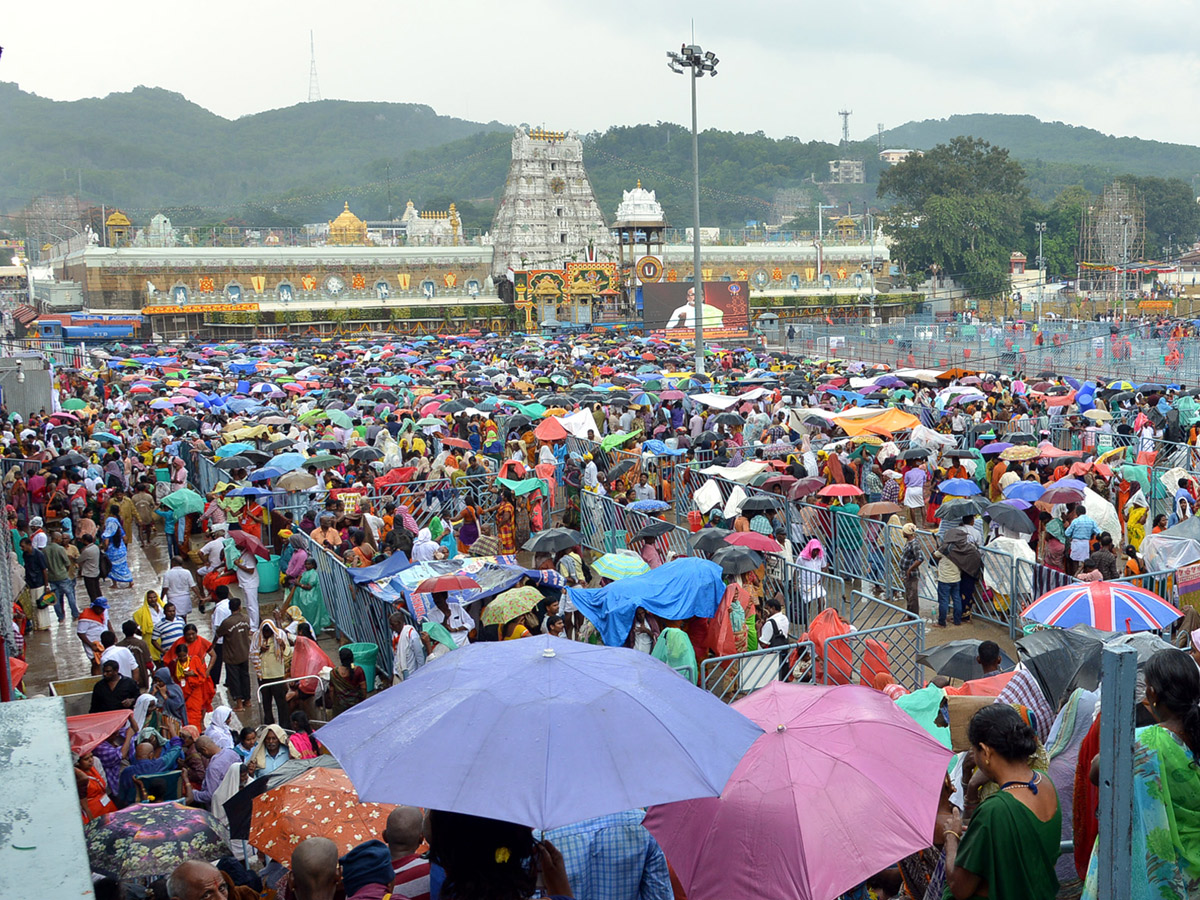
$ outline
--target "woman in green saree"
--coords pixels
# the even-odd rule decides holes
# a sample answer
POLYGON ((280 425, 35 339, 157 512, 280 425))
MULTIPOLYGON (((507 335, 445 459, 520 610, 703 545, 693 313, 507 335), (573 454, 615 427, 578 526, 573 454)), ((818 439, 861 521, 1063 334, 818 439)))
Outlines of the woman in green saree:
POLYGON ((304 618, 312 627, 314 634, 318 634, 332 622, 326 607, 319 581, 316 560, 311 557, 306 561, 303 572, 289 596, 288 605, 297 607, 303 612, 304 618))
POLYGON ((1053 900, 1060 886, 1054 871, 1060 848, 1061 816, 1056 789, 1049 777, 1030 768, 1029 761, 1038 748, 1036 733, 1013 707, 1004 704, 995 704, 976 711, 968 726, 968 738, 974 763, 999 789, 980 803, 965 830, 954 815, 945 828, 946 882, 944 900, 986 897, 990 900, 1053 900))
MULTIPOLYGON (((1156 900, 1167 897, 1193 900, 1200 897, 1200 773, 1195 756, 1200 746, 1200 671, 1186 653, 1175 648, 1156 652, 1143 666, 1146 685, 1144 703, 1158 723, 1136 730, 1133 752, 1133 900, 1156 900)), ((1093 850, 1083 897, 1096 897, 1099 860, 1093 850)))

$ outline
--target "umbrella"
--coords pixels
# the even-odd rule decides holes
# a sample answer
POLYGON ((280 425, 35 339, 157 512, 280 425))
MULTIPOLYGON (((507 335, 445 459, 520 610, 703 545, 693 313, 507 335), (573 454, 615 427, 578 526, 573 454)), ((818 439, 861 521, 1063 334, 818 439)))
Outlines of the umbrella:
POLYGON ((998 502, 987 507, 984 512, 994 523, 1015 532, 1022 534, 1032 534, 1035 530, 1027 515, 1020 510, 1006 502, 998 502))
MULTIPOLYGON (((917 655, 917 660, 932 669, 936 674, 965 681, 980 678, 986 674, 977 659, 979 647, 984 641, 978 639, 961 639, 947 642, 917 655)), ((1013 661, 1001 650, 1001 668, 1007 670, 1014 667, 1013 661)))
POLYGON ((252 845, 283 865, 290 864, 292 853, 300 841, 312 837, 328 837, 338 845, 339 853, 345 854, 357 844, 380 837, 394 804, 362 803, 345 772, 338 768, 313 767, 294 778, 271 788, 255 797, 248 840, 252 845))
POLYGON ((174 512, 176 516, 182 516, 192 513, 204 512, 206 504, 205 498, 196 492, 186 488, 181 488, 164 496, 160 502, 174 512))
POLYGON ((712 561, 720 565, 723 573, 727 575, 739 575, 756 570, 764 564, 764 559, 758 552, 747 548, 729 545, 724 548, 716 550, 712 556, 712 561))
POLYGON ((223 470, 230 471, 241 468, 250 468, 253 464, 252 460, 245 456, 240 454, 224 458, 216 463, 217 467, 223 470))
POLYGON ((899 459, 910 461, 926 458, 932 451, 928 448, 912 448, 901 452, 899 459))
POLYGON ((1051 505, 1056 504, 1077 503, 1083 501, 1085 496, 1083 491, 1079 489, 1071 487, 1060 487, 1050 486, 1044 492, 1039 499, 1040 501, 1051 505))
POLYGON ((447 573, 424 579, 413 589, 413 593, 425 593, 450 592, 479 589, 480 585, 473 577, 459 573, 447 573))
POLYGON ((545 597, 535 588, 527 585, 505 591, 493 599, 483 611, 482 622, 486 625, 501 625, 533 610, 545 597))
POLYGON ((960 478, 946 480, 939 485, 939 488, 943 494, 950 496, 965 497, 973 496, 981 493, 981 489, 977 483, 969 479, 960 478))
POLYGON ((819 496, 832 497, 849 497, 862 495, 863 491, 855 485, 843 483, 834 483, 826 486, 817 492, 819 496))
POLYGON ((618 480, 634 468, 635 462, 627 459, 619 462, 608 470, 605 477, 606 481, 610 482, 618 480))
POLYGON ((544 530, 534 535, 525 542, 524 549, 537 553, 551 553, 570 548, 583 545, 584 540, 581 534, 577 530, 561 527, 544 530))
POLYGON ((728 545, 723 539, 734 532, 719 528, 704 528, 689 538, 689 543, 694 551, 710 555, 728 545))
POLYGON ((288 760, 269 774, 260 774, 225 802, 224 810, 229 823, 229 834, 231 839, 244 840, 248 838, 252 817, 254 798, 267 791, 294 778, 315 767, 335 768, 340 769, 340 765, 334 757, 324 754, 315 758, 288 760))
POLYGON ((214 859, 229 854, 229 849, 220 835, 216 821, 208 811, 169 802, 152 804, 137 804, 102 816, 88 823, 84 829, 91 869, 121 880, 167 876, 181 863, 190 859, 214 859))
POLYGON ((642 574, 649 571, 649 565, 639 556, 626 552, 615 552, 605 554, 594 561, 591 567, 593 572, 603 578, 613 581, 642 574))
POLYGON ((1037 458, 1041 452, 1037 447, 1019 445, 1003 450, 1000 454, 1000 458, 1007 461, 1027 461, 1037 458))
POLYGON ((514 641, 475 643, 448 655, 395 686, 342 713, 320 730, 320 738, 341 762, 363 800, 407 804, 483 816, 548 829, 631 808, 718 794, 761 728, 652 657, 633 650, 537 636, 514 641), (522 778, 496 778, 496 772, 519 772, 522 778), (464 785, 488 783, 488 790, 464 790, 464 785))
POLYGON ((902 512, 902 507, 895 503, 888 501, 877 501, 863 505, 859 511, 859 516, 875 516, 896 514, 902 512))
POLYGON ((384 455, 382 451, 374 447, 362 447, 352 451, 349 458, 361 461, 376 461, 382 459, 384 455))
POLYGON ((1022 616, 1031 621, 1063 628, 1082 623, 1105 631, 1133 631, 1160 630, 1169 626, 1182 616, 1182 612, 1154 592, 1130 583, 1100 581, 1073 584, 1048 591, 1023 610, 1022 616))
POLYGON ((233 540, 236 546, 244 552, 249 552, 267 561, 271 558, 271 551, 250 533, 240 530, 232 530, 228 532, 228 537, 233 540))
POLYGON ((745 500, 741 505, 742 512, 757 512, 774 510, 782 508, 783 504, 782 498, 778 497, 777 495, 757 493, 745 500))
POLYGON ((627 505, 628 509, 640 512, 649 513, 655 513, 664 511, 671 508, 671 504, 657 499, 648 499, 646 500, 639 500, 627 505))
POLYGON ((1034 502, 1040 499, 1046 490, 1040 483, 1029 481, 1019 481, 1003 489, 1003 494, 1007 499, 1022 500, 1028 502, 1034 502))
POLYGON ((936 510, 935 514, 938 519, 960 519, 964 517, 981 514, 987 506, 987 501, 983 498, 959 498, 955 497, 945 502, 936 510))
POLYGON ((80 454, 73 452, 69 452, 53 460, 50 465, 53 468, 87 465, 87 459, 80 454))
POLYGON ((1014 446, 1011 442, 999 441, 986 444, 980 450, 981 453, 1000 453, 1014 446))
MULTIPOLYGON (((104 740, 128 723, 133 710, 125 709, 116 711, 93 713, 67 717, 66 721, 71 751, 81 754, 90 751, 104 740)), ((19 679, 14 678, 13 683, 19 683, 19 679)))
POLYGON ((824 479, 817 477, 806 477, 799 480, 792 485, 788 492, 788 498, 793 500, 812 495, 826 485, 824 479))
POLYGON ((294 471, 282 475, 276 482, 276 486, 282 490, 287 491, 295 491, 306 490, 317 485, 317 478, 310 473, 303 471, 294 471))
POLYGON ((1035 631, 1017 640, 1016 644, 1022 662, 1035 676, 1052 709, 1060 709, 1075 688, 1080 687, 1090 691, 1096 689, 1099 683, 1103 642, 1095 637, 1059 628, 1048 628, 1035 631))
POLYGON ((342 458, 326 453, 322 453, 304 460, 301 467, 305 469, 318 468, 330 468, 341 465, 344 461, 342 458))
POLYGON ((734 532, 723 538, 726 544, 743 547, 762 552, 781 552, 784 548, 772 538, 754 531, 749 532, 734 532))
POLYGON ((821 900, 841 895, 874 874, 928 845, 934 827, 941 786, 952 754, 882 693, 862 686, 803 686, 775 682, 731 705, 765 730, 737 766, 720 797, 654 807, 644 823, 662 846, 691 900, 726 900, 738 897, 800 898, 821 900), (721 850, 731 840, 738 842, 736 855, 721 850))
POLYGON ((652 520, 643 525, 633 536, 633 540, 638 540, 648 538, 656 538, 671 532, 674 528, 673 524, 660 520, 652 520))

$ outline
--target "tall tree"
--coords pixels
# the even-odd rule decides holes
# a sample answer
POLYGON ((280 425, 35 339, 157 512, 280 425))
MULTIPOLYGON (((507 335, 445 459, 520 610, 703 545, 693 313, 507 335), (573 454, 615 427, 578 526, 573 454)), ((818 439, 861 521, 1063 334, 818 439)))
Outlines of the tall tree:
POLYGON ((1004 295, 1009 288, 1008 259, 1012 250, 1024 244, 1020 217, 1028 199, 1022 166, 1009 157, 1008 151, 972 137, 956 137, 947 144, 938 145, 924 155, 914 154, 881 175, 878 196, 894 201, 885 229, 893 241, 892 255, 912 272, 927 271, 934 265, 979 297, 1004 295))

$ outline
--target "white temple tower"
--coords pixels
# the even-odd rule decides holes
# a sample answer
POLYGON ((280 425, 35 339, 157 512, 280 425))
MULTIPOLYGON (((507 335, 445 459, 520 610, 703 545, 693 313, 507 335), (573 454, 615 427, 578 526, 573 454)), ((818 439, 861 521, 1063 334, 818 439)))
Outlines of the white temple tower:
POLYGON ((553 132, 536 129, 529 132, 518 128, 512 142, 512 159, 503 195, 491 228, 494 241, 493 276, 499 278, 509 269, 560 269, 567 261, 585 259, 588 246, 592 244, 597 262, 616 261, 617 244, 595 199, 583 162, 582 142, 575 132, 553 132))

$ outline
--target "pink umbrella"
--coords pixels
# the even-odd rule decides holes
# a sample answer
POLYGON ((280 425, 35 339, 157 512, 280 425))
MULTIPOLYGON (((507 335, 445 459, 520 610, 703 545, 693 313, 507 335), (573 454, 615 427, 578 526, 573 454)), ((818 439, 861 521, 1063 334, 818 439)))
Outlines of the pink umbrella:
POLYGON ((808 686, 775 682, 731 705, 765 730, 741 760, 719 798, 703 798, 651 807, 644 823, 659 841, 691 900, 726 900, 733 897, 824 899, 838 896, 872 875, 930 844, 943 780, 952 754, 881 692, 861 686, 808 686))

